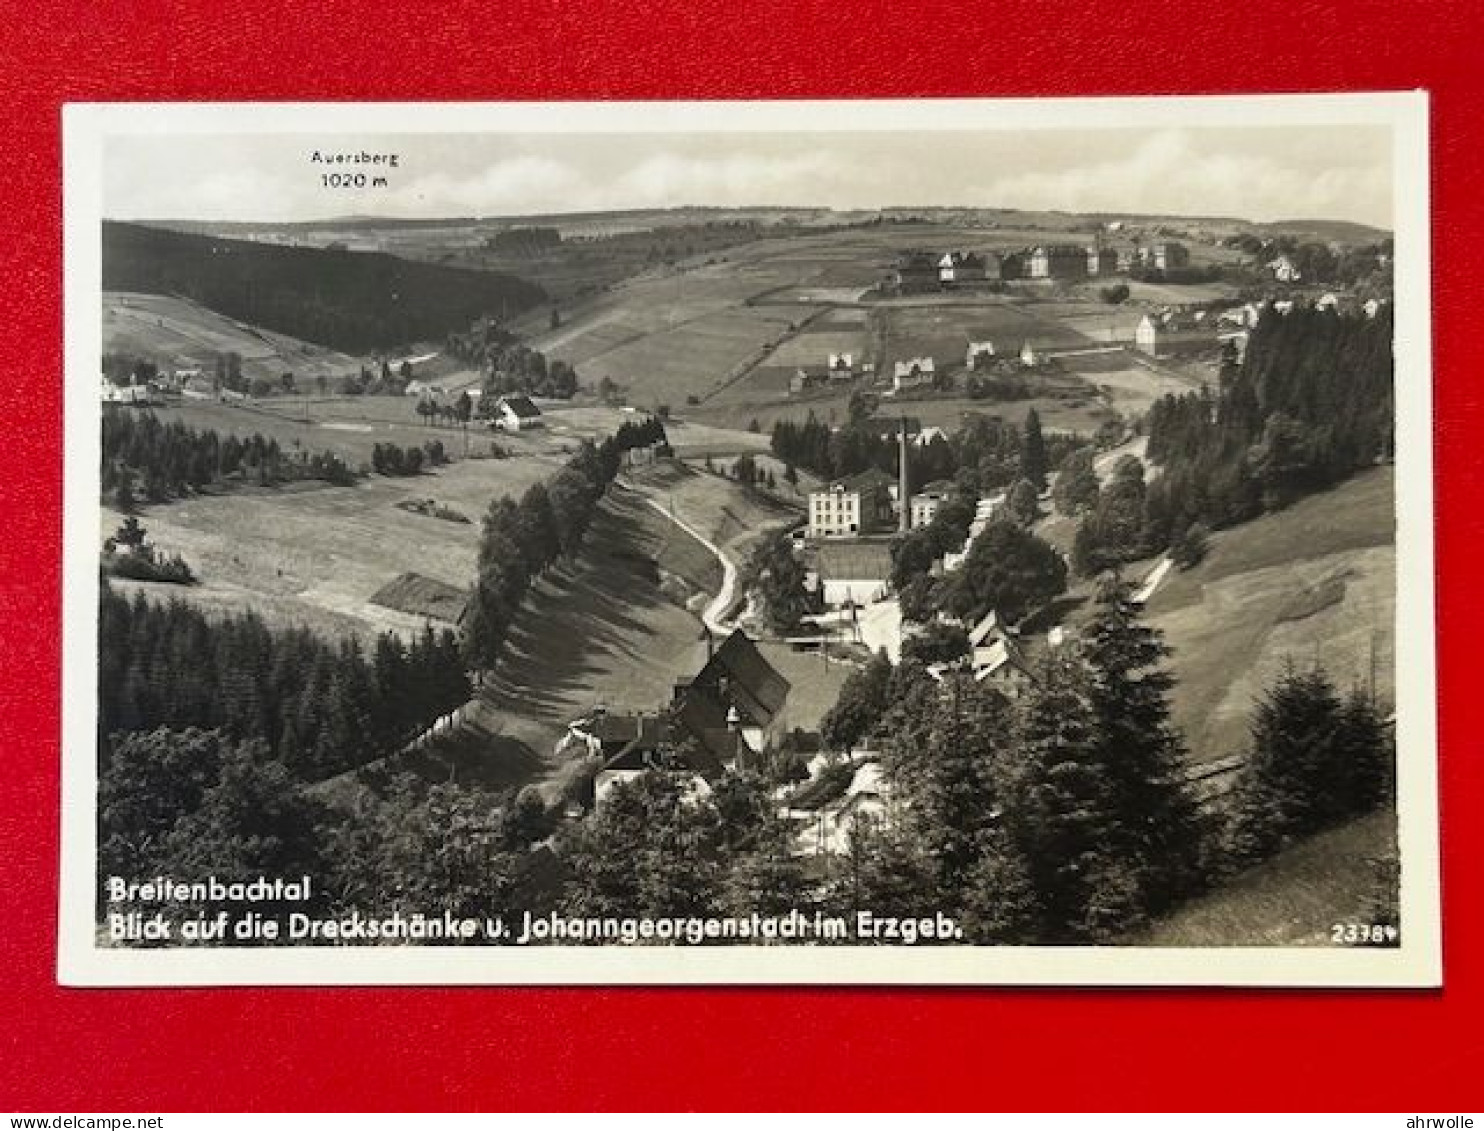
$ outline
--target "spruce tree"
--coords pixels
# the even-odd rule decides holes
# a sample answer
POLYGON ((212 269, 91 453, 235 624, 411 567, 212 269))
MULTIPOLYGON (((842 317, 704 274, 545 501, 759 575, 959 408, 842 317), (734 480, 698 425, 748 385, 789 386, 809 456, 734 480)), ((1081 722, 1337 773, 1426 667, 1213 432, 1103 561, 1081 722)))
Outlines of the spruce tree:
POLYGON ((1048 458, 1039 415, 1035 409, 1031 408, 1026 415, 1020 462, 1020 475, 1031 483, 1037 493, 1045 489, 1048 466, 1048 458))
POLYGON ((1201 886, 1207 830, 1182 776, 1187 757, 1182 740, 1171 724, 1169 697, 1175 682, 1164 665, 1170 653, 1157 631, 1142 622, 1126 581, 1110 576, 1100 585, 1096 607, 1082 634, 1082 655, 1091 672, 1090 701, 1098 722, 1100 758, 1108 776, 1116 830, 1114 844, 1135 883, 1132 901, 1142 911, 1156 915, 1201 886))
POLYGON ((1110 932, 1100 909, 1106 904, 1101 887, 1113 881, 1119 889, 1123 886, 1109 860, 1119 839, 1114 786, 1103 760, 1098 713, 1094 707, 1091 671, 1074 658, 1052 655, 1040 669, 1034 691, 1021 702, 1013 735, 1017 763, 1007 781, 1006 827, 1027 866, 1042 913, 1042 937, 1035 941, 1047 943, 1082 943, 1102 941, 1110 932))

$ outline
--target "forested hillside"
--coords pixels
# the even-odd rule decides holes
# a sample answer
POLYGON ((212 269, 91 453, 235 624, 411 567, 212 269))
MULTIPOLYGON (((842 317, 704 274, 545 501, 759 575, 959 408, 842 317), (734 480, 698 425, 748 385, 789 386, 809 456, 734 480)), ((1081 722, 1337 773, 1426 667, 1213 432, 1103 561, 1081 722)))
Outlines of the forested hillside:
POLYGON ((542 288, 509 275, 404 260, 386 254, 282 246, 191 235, 125 223, 105 222, 103 234, 103 289, 185 296, 217 312, 259 326, 355 354, 426 340, 441 340, 452 331, 465 329, 479 316, 511 317, 545 300, 542 288))

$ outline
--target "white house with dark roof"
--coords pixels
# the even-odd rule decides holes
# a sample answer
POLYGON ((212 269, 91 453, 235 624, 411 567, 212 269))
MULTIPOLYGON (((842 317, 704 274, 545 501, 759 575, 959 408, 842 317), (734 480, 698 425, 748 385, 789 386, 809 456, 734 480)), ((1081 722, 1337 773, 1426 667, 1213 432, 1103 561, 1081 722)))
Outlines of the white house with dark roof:
POLYGON ((989 340, 970 341, 967 348, 965 364, 967 369, 971 371, 990 364, 995 360, 996 352, 994 342, 989 340))
POLYGON ((493 418, 495 427, 505 431, 516 432, 542 427, 544 423, 540 410, 527 395, 508 395, 500 397, 495 406, 493 418))
POLYGON ((936 375, 935 362, 931 356, 922 356, 896 362, 893 369, 892 388, 890 392, 894 394, 933 384, 936 375))

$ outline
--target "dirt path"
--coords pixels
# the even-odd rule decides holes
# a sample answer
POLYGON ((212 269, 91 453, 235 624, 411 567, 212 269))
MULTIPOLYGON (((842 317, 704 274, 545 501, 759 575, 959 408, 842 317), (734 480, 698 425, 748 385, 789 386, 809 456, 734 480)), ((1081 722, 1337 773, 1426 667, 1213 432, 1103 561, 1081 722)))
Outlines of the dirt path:
POLYGON ((714 634, 728 635, 736 625, 735 621, 727 622, 721 618, 735 602, 738 574, 737 566, 726 553, 697 528, 653 498, 643 495, 646 504, 675 524, 708 549, 719 561, 723 570, 723 582, 719 591, 708 604, 701 614, 702 621, 714 634))

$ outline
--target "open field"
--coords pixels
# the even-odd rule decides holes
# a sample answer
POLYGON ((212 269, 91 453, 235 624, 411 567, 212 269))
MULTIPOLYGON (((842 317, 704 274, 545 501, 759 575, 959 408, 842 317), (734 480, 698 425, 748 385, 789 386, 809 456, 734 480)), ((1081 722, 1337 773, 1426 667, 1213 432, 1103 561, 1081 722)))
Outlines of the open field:
POLYGON ((1396 814, 1389 808, 1348 822, 1293 846, 1174 913, 1127 942, 1136 946, 1330 946, 1332 924, 1365 922, 1376 881, 1368 861, 1395 852, 1396 814))
MULTIPOLYGON (((562 462, 552 455, 510 460, 464 460, 418 477, 392 479, 375 475, 351 488, 301 484, 283 490, 246 490, 193 498, 145 510, 140 517, 152 541, 165 553, 181 553, 202 581, 195 587, 148 585, 156 597, 178 596, 205 607, 225 612, 252 608, 275 626, 303 624, 336 637, 352 633, 366 638, 386 629, 405 633, 421 630, 423 618, 373 604, 370 598, 403 573, 415 573, 462 589, 472 584, 482 517, 492 499, 502 494, 517 495, 554 472, 562 462), (430 498, 468 516, 470 524, 451 522, 400 509, 398 502, 430 498)), ((122 517, 106 507, 102 513, 100 537, 113 533, 122 517)))
POLYGON ((1061 358, 1059 363, 1066 372, 1082 379, 1101 393, 1113 409, 1122 416, 1130 417, 1142 414, 1157 400, 1166 395, 1181 395, 1199 389, 1202 383, 1180 371, 1164 365, 1136 358, 1129 352, 1122 351, 1112 354, 1095 354, 1061 358))
POLYGON ((262 378, 277 382, 284 372, 292 372, 302 387, 317 377, 335 378, 358 373, 360 361, 348 355, 226 317, 184 298, 106 290, 101 297, 103 352, 129 355, 154 361, 164 372, 179 368, 198 368, 210 376, 218 353, 236 352, 242 356, 242 372, 247 379, 262 378))
POLYGON ((898 252, 907 249, 1004 249, 1074 237, 1075 220, 1061 217, 1057 225, 987 227, 956 222, 904 223, 755 240, 730 248, 723 259, 688 260, 665 270, 646 270, 569 304, 555 330, 528 317, 522 324, 536 347, 573 364, 589 385, 607 375, 627 388, 630 403, 684 405, 688 397, 744 410, 769 407, 771 416, 804 414, 807 406, 785 403, 787 377, 799 364, 822 364, 829 352, 846 349, 887 369, 895 359, 930 353, 941 363, 960 364, 969 340, 994 340, 1004 353, 1016 351, 1027 340, 1040 347, 1069 348, 1126 340, 1149 304, 1197 301, 1192 288, 1169 286, 1143 304, 1108 307, 1083 287, 1016 283, 1004 294, 965 290, 888 300, 865 292, 880 282, 898 252))
POLYGON ((995 297, 975 303, 898 303, 880 305, 875 312, 876 340, 873 344, 879 373, 890 374, 893 363, 922 355, 932 356, 940 367, 963 368, 969 341, 993 341, 998 354, 1014 356, 1027 341, 1037 348, 1078 348, 1094 344, 1068 324, 1041 313, 1038 304, 1011 302, 995 297))
MULTIPOLYGON (((370 466, 374 446, 385 443, 419 447, 433 440, 441 441, 450 458, 458 461, 465 453, 465 436, 462 429, 430 425, 415 413, 416 398, 392 396, 335 396, 331 397, 274 397, 251 402, 225 402, 204 398, 183 398, 148 409, 164 421, 179 420, 189 427, 242 436, 258 433, 277 441, 282 449, 336 453, 352 467, 370 466)), ((472 456, 489 456, 494 435, 481 425, 471 424, 467 430, 468 450, 472 456)), ((550 441, 500 436, 500 446, 520 454, 546 452, 550 441)))
POLYGON ((791 524, 803 515, 802 505, 796 508, 768 500, 745 490, 731 480, 674 462, 631 471, 626 478, 629 484, 696 529, 705 537, 718 546, 740 567, 746 560, 756 542, 771 531, 791 524))
POLYGON ((1302 500, 1289 509, 1213 535, 1208 559, 1191 571, 1172 573, 1148 604, 1148 621, 1164 632, 1178 681, 1173 697, 1174 719, 1187 738, 1195 762, 1212 761, 1243 750, 1253 703, 1288 662, 1321 664, 1341 691, 1373 680, 1381 701, 1390 703, 1394 687, 1395 570, 1393 472, 1389 466, 1365 473, 1331 491, 1302 500))

